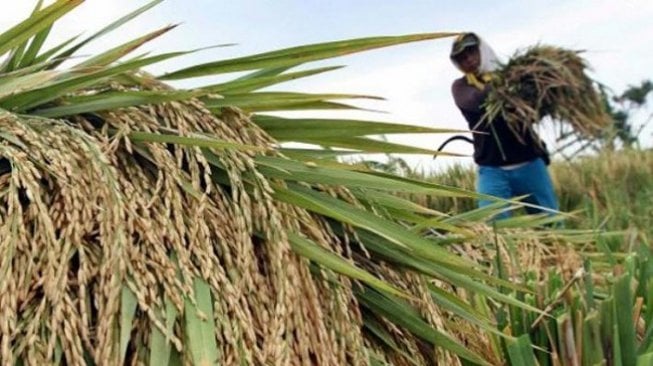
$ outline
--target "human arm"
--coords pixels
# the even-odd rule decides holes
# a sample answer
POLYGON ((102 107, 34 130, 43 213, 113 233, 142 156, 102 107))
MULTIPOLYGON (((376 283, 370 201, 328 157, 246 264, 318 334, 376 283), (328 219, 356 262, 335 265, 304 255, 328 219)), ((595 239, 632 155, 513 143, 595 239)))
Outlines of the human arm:
POLYGON ((465 113, 479 114, 483 112, 482 104, 484 103, 489 91, 489 85, 486 85, 484 89, 482 90, 470 85, 462 78, 454 81, 452 85, 451 90, 455 103, 460 110, 465 113))

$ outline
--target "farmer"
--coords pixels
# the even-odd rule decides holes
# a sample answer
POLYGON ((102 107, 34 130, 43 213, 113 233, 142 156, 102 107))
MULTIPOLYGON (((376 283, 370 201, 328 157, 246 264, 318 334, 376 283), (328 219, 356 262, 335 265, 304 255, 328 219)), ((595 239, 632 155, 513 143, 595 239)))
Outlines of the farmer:
MULTIPOLYGON (((473 133, 474 161, 478 165, 477 184, 477 192, 506 199, 518 196, 528 195, 523 201, 542 207, 558 210, 557 198, 547 168, 549 157, 543 142, 531 131, 518 138, 501 115, 490 121, 484 119, 484 103, 490 87, 488 83, 498 66, 498 60, 493 50, 479 37, 473 33, 464 33, 457 37, 452 46, 450 58, 454 65, 465 75, 452 83, 452 92, 455 103, 467 121, 470 129, 479 133, 473 133)), ((490 204, 490 200, 480 199, 478 203, 479 208, 490 204)), ((527 213, 536 213, 542 210, 526 206, 527 213)), ((507 218, 510 214, 504 211, 496 218, 507 218)))

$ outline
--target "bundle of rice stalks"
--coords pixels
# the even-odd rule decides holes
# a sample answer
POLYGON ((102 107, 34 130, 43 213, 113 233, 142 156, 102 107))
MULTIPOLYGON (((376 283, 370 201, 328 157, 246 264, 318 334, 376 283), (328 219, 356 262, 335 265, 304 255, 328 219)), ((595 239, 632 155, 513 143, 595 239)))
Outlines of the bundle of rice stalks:
POLYGON ((152 364, 166 364, 173 353, 186 364, 207 362, 261 364, 316 361, 321 364, 366 363, 359 316, 347 278, 334 276, 337 288, 328 288, 309 272, 309 264, 291 251, 287 230, 303 232, 302 225, 314 226, 303 236, 332 250, 342 245, 304 211, 273 201, 267 179, 253 174, 247 193, 241 176, 254 168, 252 158, 243 153, 221 151, 218 158, 229 186, 217 184, 210 175, 220 170, 212 168, 199 148, 139 143, 121 135, 131 130, 159 132, 163 123, 170 129, 200 131, 261 146, 270 143, 250 136, 236 136, 236 128, 256 129, 244 116, 232 113, 219 121, 198 104, 189 102, 108 112, 95 115, 92 121, 78 115, 71 124, 62 121, 21 117, 5 112, 0 117, 3 134, 14 137, 13 143, 1 143, 0 156, 11 163, 11 171, 1 175, 0 251, 3 255, 3 277, 0 300, 3 321, 1 358, 6 365, 21 360, 33 364, 52 364, 63 358, 67 364, 131 364, 148 360, 152 364), (108 130, 123 131, 109 137, 108 130), (105 128, 94 128, 100 122, 105 128))
POLYGON ((503 116, 514 133, 519 136, 532 131, 532 127, 546 116, 556 121, 570 125, 576 133, 586 138, 598 137, 602 130, 611 123, 611 119, 605 110, 603 102, 593 80, 586 74, 587 62, 579 56, 580 52, 552 46, 538 45, 516 53, 508 62, 500 67, 492 81, 493 87, 490 91, 486 104, 486 118, 490 121, 498 115, 503 116))

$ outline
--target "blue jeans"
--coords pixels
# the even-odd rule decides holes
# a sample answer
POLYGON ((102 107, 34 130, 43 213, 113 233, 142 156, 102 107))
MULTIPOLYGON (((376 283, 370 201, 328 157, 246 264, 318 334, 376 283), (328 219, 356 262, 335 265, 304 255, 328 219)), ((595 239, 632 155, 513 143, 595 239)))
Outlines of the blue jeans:
MULTIPOLYGON (((529 195, 523 201, 535 205, 555 210, 559 209, 557 197, 555 193, 551 179, 546 166, 542 159, 537 158, 518 168, 510 170, 505 170, 498 167, 486 166, 478 166, 477 192, 505 199, 512 198, 516 196, 529 195)), ((542 210, 526 206, 526 210, 530 214, 542 212, 542 210)), ((479 207, 486 206, 494 201, 481 199, 478 203, 479 207)), ((496 219, 500 219, 510 217, 510 212, 504 212, 496 216, 496 219)))

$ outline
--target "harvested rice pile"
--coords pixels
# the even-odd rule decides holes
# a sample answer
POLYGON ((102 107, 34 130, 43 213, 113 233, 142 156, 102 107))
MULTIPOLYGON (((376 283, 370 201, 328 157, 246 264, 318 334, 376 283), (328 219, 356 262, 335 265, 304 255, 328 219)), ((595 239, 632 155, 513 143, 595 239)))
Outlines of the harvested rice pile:
MULTIPOLYGON (((295 232, 336 253, 353 253, 349 243, 338 238, 323 219, 300 208, 273 200, 271 185, 283 183, 268 179, 257 172, 252 155, 244 152, 131 141, 130 132, 161 133, 167 129, 217 136, 224 140, 268 149, 275 142, 238 109, 224 108, 219 119, 196 100, 120 109, 61 120, 21 115, 0 110, 1 131, 12 140, 0 143, 0 247, 4 280, 0 284, 0 364, 29 364, 109 365, 166 364, 169 359, 187 366, 208 359, 224 365, 368 365, 370 352, 397 365, 409 365, 401 354, 389 351, 363 333, 363 315, 354 291, 362 291, 347 278, 324 269, 312 271, 310 262, 291 251, 289 231, 295 232), (213 180, 219 170, 222 181, 213 180)), ((419 275, 393 269, 365 257, 365 268, 381 273, 391 283, 417 299, 414 304, 431 328, 444 332, 440 310, 428 296, 427 282, 419 275)), ((427 365, 429 356, 451 365, 460 365, 458 358, 443 350, 435 348, 388 321, 381 320, 396 344, 411 351, 411 358, 427 365)), ((347 189, 334 187, 329 194, 354 201, 347 189)), ((153 79, 146 84, 164 88, 153 79)))
POLYGON ((511 128, 518 136, 532 130, 531 127, 545 117, 550 117, 555 121, 571 125, 575 133, 587 138, 597 137, 612 120, 605 110, 602 100, 593 80, 586 74, 587 62, 579 56, 580 52, 552 46, 540 46, 532 47, 516 54, 496 72, 496 77, 492 80, 493 88, 488 96, 486 117, 490 120, 499 115, 503 115, 511 128))
POLYGON ((4 133, 15 137, 14 143, 0 143, 0 156, 11 158, 11 171, 0 174, 0 252, 5 270, 0 288, 0 358, 5 366, 20 360, 32 365, 45 365, 63 357, 68 365, 96 364, 100 365, 145 364, 145 360, 177 358, 186 365, 206 354, 221 364, 303 364, 366 364, 360 321, 348 279, 336 277, 337 287, 327 289, 325 282, 313 279, 307 262, 291 252, 284 228, 294 228, 300 233, 308 222, 314 224, 307 236, 328 248, 340 246, 307 212, 272 202, 268 181, 252 174, 255 185, 251 192, 245 192, 242 172, 254 171, 252 158, 243 153, 222 153, 216 157, 224 168, 230 190, 212 181, 209 173, 211 168, 199 149, 172 145, 135 143, 123 135, 130 131, 161 131, 161 124, 183 131, 201 131, 232 140, 268 147, 271 141, 243 115, 232 110, 219 120, 196 101, 137 107, 98 114, 102 120, 77 117, 72 122, 0 113, 4 133), (203 318, 218 319, 216 354, 210 355, 213 327, 196 335, 184 331, 203 318), (213 298, 213 313, 199 313, 190 299, 212 301, 209 292, 222 295, 213 298), (117 136, 107 136, 107 127, 121 132, 117 136), (182 313, 186 323, 174 319, 182 313), (106 128, 96 129, 91 125, 100 123, 106 128))

